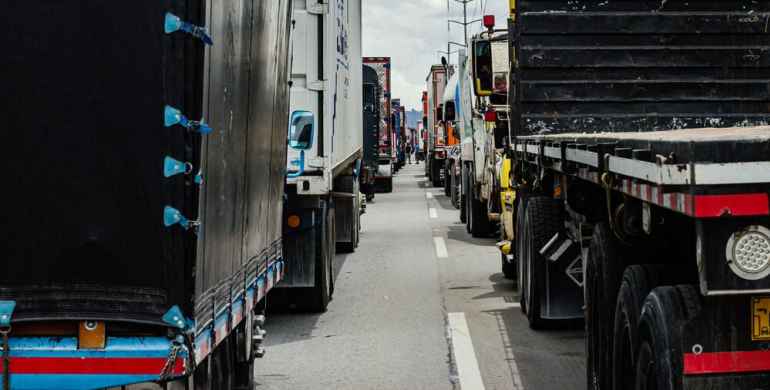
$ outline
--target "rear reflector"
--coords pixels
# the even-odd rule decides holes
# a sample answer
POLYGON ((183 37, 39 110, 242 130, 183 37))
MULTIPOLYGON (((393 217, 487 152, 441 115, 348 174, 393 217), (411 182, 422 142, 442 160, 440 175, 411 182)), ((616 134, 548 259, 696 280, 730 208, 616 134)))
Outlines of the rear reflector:
POLYGON ((730 216, 746 216, 767 215, 770 211, 770 206, 768 202, 768 194, 764 193, 758 193, 756 194, 709 195, 695 195, 694 200, 694 209, 695 217, 702 218, 730 216))
POLYGON ((491 110, 484 112, 484 120, 487 122, 493 122, 493 123, 497 121, 497 115, 496 111, 492 110, 491 110))
POLYGON ((770 351, 739 351, 735 352, 725 352, 703 353, 699 354, 689 353, 684 354, 684 366, 683 371, 685 375, 727 374, 732 373, 761 372, 770 371, 770 351))

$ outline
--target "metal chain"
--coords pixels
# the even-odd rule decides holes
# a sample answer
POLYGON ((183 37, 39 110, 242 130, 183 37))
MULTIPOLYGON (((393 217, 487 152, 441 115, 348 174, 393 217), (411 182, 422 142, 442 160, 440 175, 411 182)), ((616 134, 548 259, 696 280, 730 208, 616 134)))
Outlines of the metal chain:
POLYGON ((2 334, 2 346, 3 352, 2 356, 3 362, 3 376, 2 380, 3 384, 3 390, 10 390, 10 362, 9 339, 9 334, 12 328, 8 327, 6 328, 0 328, 0 334, 2 334))
POLYGON ((181 348, 181 345, 175 341, 170 348, 169 355, 165 364, 160 373, 160 379, 161 381, 169 379, 172 375, 174 366, 175 366, 178 354, 181 348))

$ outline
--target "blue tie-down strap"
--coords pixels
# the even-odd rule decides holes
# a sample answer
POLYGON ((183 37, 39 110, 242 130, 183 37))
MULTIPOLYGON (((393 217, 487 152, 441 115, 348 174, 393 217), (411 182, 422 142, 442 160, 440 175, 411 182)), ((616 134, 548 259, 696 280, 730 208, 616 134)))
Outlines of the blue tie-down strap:
POLYGON ((164 123, 165 127, 171 127, 175 125, 180 125, 186 128, 190 131, 198 132, 206 136, 214 130, 203 121, 192 121, 182 114, 182 112, 178 109, 167 105, 164 108, 164 123))
POLYGON ((189 347, 167 337, 107 337, 104 349, 79 349, 77 337, 10 337, 10 388, 14 390, 79 390, 120 387, 136 383, 149 382, 179 378, 191 372, 189 347))
POLYGON ((188 22, 184 21, 179 17, 171 13, 165 13, 164 30, 167 35, 179 31, 183 31, 199 39, 209 45, 213 45, 213 41, 206 28, 194 25, 188 22))
POLYGON ((11 321, 14 310, 16 305, 16 301, 0 301, 0 328, 9 328, 11 325, 11 321))

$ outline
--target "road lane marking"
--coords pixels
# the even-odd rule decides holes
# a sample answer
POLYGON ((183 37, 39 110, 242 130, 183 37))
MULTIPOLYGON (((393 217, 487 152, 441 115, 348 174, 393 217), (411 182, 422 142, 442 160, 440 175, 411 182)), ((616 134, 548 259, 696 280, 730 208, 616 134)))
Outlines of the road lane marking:
POLYGON ((438 218, 437 211, 435 208, 430 208, 429 211, 430 218, 434 219, 438 218))
POLYGON ((433 193, 429 192, 426 193, 426 198, 429 199, 433 199, 434 197, 433 193))
POLYGON ((448 313, 448 321, 453 354, 461 389, 464 390, 485 390, 478 363, 469 330, 465 315, 461 312, 448 313))
POLYGON ((435 250, 436 250, 437 257, 442 258, 448 258, 448 253, 444 239, 441 237, 434 237, 435 250))

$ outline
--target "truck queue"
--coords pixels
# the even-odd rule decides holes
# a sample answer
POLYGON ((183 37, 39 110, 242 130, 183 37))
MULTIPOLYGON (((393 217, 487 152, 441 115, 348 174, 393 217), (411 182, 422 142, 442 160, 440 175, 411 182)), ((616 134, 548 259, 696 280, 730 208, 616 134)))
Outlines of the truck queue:
POLYGON ((770 215, 768 59, 770 4, 754 1, 671 1, 510 0, 505 23, 489 15, 452 64, 446 59, 429 67, 423 91, 394 91, 392 57, 363 57, 362 0, 234 2, 186 0, 70 6, 31 1, 14 5, 4 20, 15 34, 3 63, 7 90, 18 98, 3 100, 9 121, 2 146, 7 185, 2 192, 0 299, 0 389, 101 389, 150 382, 174 388, 254 389, 256 359, 263 357, 267 309, 280 306, 295 312, 325 313, 335 291, 335 255, 358 250, 367 205, 394 191, 394 178, 414 157, 424 161, 425 182, 442 189, 469 236, 489 240, 499 249, 500 273, 517 285, 521 311, 531 328, 542 333, 565 324, 585 324, 587 390, 766 389, 770 375, 770 215), (397 92, 421 97, 423 118, 413 125, 397 92), (58 24, 58 19, 90 20, 93 28, 112 31, 115 36, 94 35, 77 24, 58 24), (40 15, 39 23, 25 23, 23 15, 40 15))

